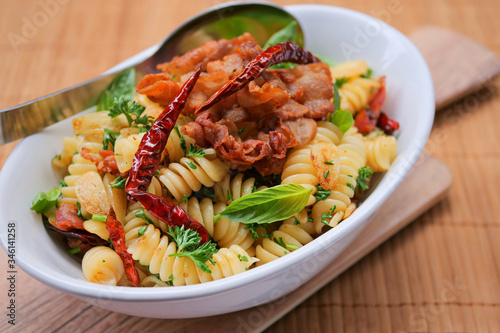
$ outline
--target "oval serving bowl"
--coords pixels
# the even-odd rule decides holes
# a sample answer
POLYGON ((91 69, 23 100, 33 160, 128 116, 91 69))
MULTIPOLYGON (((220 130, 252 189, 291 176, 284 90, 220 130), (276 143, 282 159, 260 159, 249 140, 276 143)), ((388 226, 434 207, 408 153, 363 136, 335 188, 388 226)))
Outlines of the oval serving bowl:
MULTIPOLYGON (((38 191, 53 188, 59 181, 50 166, 50 159, 62 150, 62 137, 73 134, 70 119, 56 124, 37 134, 23 140, 8 159, 0 175, 0 214, 4 221, 4 230, 1 234, 2 247, 7 248, 6 222, 16 222, 16 262, 22 269, 41 282, 95 305, 109 310, 137 316, 161 318, 183 318, 215 315, 244 309, 275 300, 296 289, 320 271, 341 253, 367 224, 375 212, 404 178, 420 154, 428 137, 432 125, 434 112, 434 99, 431 77, 425 62, 416 48, 404 35, 388 25, 372 17, 350 10, 335 7, 315 5, 295 5, 286 8, 299 19, 305 34, 306 48, 316 54, 338 61, 364 59, 377 75, 386 75, 387 96, 383 111, 401 123, 398 138, 398 155, 390 170, 385 174, 360 207, 346 220, 302 248, 273 262, 225 279, 198 285, 164 288, 145 288, 111 287, 88 282, 84 279, 81 266, 68 255, 62 243, 52 238, 43 226, 40 216, 29 209, 32 199, 38 191)), ((134 59, 146 57, 153 47, 137 55, 134 59)), ((119 66, 127 66, 127 61, 119 66)))

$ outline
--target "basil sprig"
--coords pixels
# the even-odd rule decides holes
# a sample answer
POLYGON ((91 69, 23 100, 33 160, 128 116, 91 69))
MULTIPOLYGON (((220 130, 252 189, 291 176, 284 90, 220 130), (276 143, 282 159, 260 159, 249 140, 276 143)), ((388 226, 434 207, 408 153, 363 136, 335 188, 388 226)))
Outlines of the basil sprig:
POLYGON ((352 127, 354 123, 354 119, 351 113, 347 110, 340 110, 340 95, 337 87, 334 83, 333 87, 334 89, 334 107, 335 111, 330 116, 329 121, 335 125, 340 128, 340 129, 344 134, 352 127))
POLYGON ((264 46, 263 48, 264 50, 271 46, 284 42, 290 41, 296 43, 298 42, 297 37, 297 32, 298 28, 297 23, 296 21, 293 21, 290 23, 282 29, 273 34, 267 41, 264 46))
POLYGON ((38 213, 45 213, 50 209, 57 204, 59 196, 61 195, 61 186, 59 186, 54 188, 48 192, 39 192, 32 201, 32 205, 30 209, 35 211, 38 213))
POLYGON ((306 205, 312 190, 304 188, 303 186, 291 183, 289 183, 268 188, 261 191, 249 194, 232 202, 220 215, 232 221, 244 223, 269 223, 277 221, 281 221, 291 217, 300 212, 306 205))
POLYGON ((131 68, 124 71, 115 76, 113 80, 106 88, 101 94, 98 99, 97 106, 97 111, 108 110, 113 106, 115 98, 119 98, 120 96, 131 99, 133 98, 135 91, 135 69, 131 68))

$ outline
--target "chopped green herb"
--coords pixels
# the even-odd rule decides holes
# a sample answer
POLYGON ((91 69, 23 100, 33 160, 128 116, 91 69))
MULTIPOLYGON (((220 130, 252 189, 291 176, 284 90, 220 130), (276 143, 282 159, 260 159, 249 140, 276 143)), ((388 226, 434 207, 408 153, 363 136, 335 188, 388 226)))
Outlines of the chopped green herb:
POLYGON ((328 171, 324 174, 324 178, 328 178, 330 171, 331 170, 326 170, 328 171))
POLYGON ((140 227, 138 231, 138 236, 141 236, 139 237, 143 236, 146 230, 147 226, 143 225, 145 226, 140 227))
POLYGON ((314 195, 314 196, 316 199, 316 201, 322 201, 326 199, 330 196, 331 192, 331 190, 324 189, 321 185, 318 185, 317 187, 316 185, 317 191, 314 195))
POLYGON ((59 186, 62 187, 66 187, 68 186, 64 179, 61 179, 59 183, 59 186))
POLYGON ((146 129, 146 131, 150 129, 154 121, 153 117, 147 115, 141 116, 144 111, 145 111, 145 107, 137 103, 131 99, 121 96, 114 100, 113 106, 111 107, 108 115, 112 118, 116 117, 122 114, 126 117, 129 127, 142 127, 146 129))
POLYGON ((312 217, 308 217, 307 222, 314 222, 314 219, 312 217))
POLYGON ((283 247, 284 248, 286 248, 286 244, 284 242, 283 238, 281 237, 277 238, 273 238, 273 241, 277 244, 283 247))
POLYGON ((73 248, 69 250, 68 249, 68 254, 71 255, 73 255, 81 252, 81 248, 79 247, 75 247, 77 248, 73 248))
POLYGON ((294 220, 294 225, 300 225, 300 221, 296 218, 294 220))
POLYGON ((341 88, 345 83, 349 82, 349 78, 347 77, 342 77, 338 79, 336 79, 335 84, 335 85, 337 88, 341 88))
POLYGON ((186 163, 191 169, 196 170, 197 168, 196 164, 192 161, 187 161, 186 163))
POLYGON ((291 250, 297 250, 298 248, 298 246, 294 244, 286 244, 286 248, 290 249, 291 250))
POLYGON ((239 130, 238 133, 240 136, 246 129, 247 128, 243 128, 239 130))
POLYGON ((248 262, 249 260, 247 256, 241 256, 241 254, 238 254, 238 259, 242 262, 248 262))
POLYGON ((214 265, 216 264, 212 259, 213 254, 217 252, 216 244, 210 241, 200 246, 201 238, 195 230, 189 229, 184 229, 184 226, 180 227, 177 226, 173 227, 169 227, 167 234, 171 236, 173 240, 177 245, 178 249, 178 253, 171 254, 170 257, 188 257, 204 272, 211 273, 211 271, 206 263, 208 260, 214 265))
POLYGON ((369 188, 369 183, 371 176, 372 174, 373 176, 373 171, 367 166, 363 167, 358 170, 358 177, 356 181, 356 189, 361 193, 369 188))
POLYGON ((333 218, 334 212, 336 208, 336 206, 334 206, 326 213, 321 215, 321 223, 328 225, 329 225, 329 220, 331 220, 333 218))
POLYGON ((134 214, 136 217, 141 218, 148 224, 153 224, 153 223, 145 214, 145 213, 144 209, 139 209, 134 212, 134 214))
POLYGON ((124 71, 115 76, 113 80, 106 88, 101 94, 98 99, 97 106, 97 111, 108 110, 112 107, 116 98, 123 97, 131 99, 133 98, 135 91, 135 69, 131 68, 124 71))
POLYGON ((351 183, 347 183, 346 185, 354 191, 355 190, 355 186, 351 183))
POLYGON ((229 189, 227 189, 227 201, 229 201, 233 200, 232 193, 231 195, 231 190, 229 189))
POLYGON ((39 192, 32 201, 32 205, 30 209, 35 211, 38 213, 45 213, 50 209, 57 204, 58 199, 61 194, 61 185, 54 188, 48 192, 39 192))
POLYGON ((113 249, 114 249, 113 243, 112 242, 110 238, 107 239, 107 240, 110 245, 110 248, 113 249))
POLYGON ((273 233, 269 233, 271 234, 261 234, 262 238, 269 238, 269 239, 273 237, 273 233))
POLYGON ((180 140, 180 146, 185 155, 186 153, 187 155, 187 151, 186 142, 183 136, 182 136, 178 126, 175 126, 174 129, 180 140))
POLYGON ((92 220, 102 222, 106 222, 107 218, 107 215, 101 214, 93 214, 92 216, 92 220))
POLYGON ((106 128, 104 129, 103 144, 103 149, 106 150, 113 150, 114 152, 114 145, 118 136, 119 136, 119 133, 112 131, 106 128))
POLYGON ((258 239, 259 237, 259 235, 257 231, 257 228, 260 226, 264 227, 266 229, 270 228, 268 223, 261 223, 263 224, 255 223, 251 223, 249 224, 245 224, 244 229, 247 229, 251 234, 253 239, 258 239))
POLYGON ((84 219, 83 215, 82 214, 81 206, 80 202, 77 202, 76 205, 78 209, 77 215, 79 218, 84 219))
POLYGON ((324 161, 324 164, 327 165, 334 165, 334 163, 331 159, 330 161, 324 161))
POLYGON ((111 182, 109 184, 111 188, 124 189, 126 184, 127 178, 124 178, 120 175, 111 182))
POLYGON ((204 148, 200 148, 198 151, 196 145, 192 144, 190 144, 190 146, 189 150, 186 154, 185 156, 203 157, 205 156, 204 148))
POLYGON ((369 78, 371 77, 373 73, 372 69, 368 68, 367 72, 366 73, 361 75, 361 77, 365 78, 369 78))
POLYGON ((184 194, 180 201, 181 202, 186 202, 187 203, 188 202, 188 198, 187 194, 184 194))
POLYGON ((212 189, 205 186, 203 186, 201 191, 204 196, 213 200, 215 199, 215 191, 212 189))

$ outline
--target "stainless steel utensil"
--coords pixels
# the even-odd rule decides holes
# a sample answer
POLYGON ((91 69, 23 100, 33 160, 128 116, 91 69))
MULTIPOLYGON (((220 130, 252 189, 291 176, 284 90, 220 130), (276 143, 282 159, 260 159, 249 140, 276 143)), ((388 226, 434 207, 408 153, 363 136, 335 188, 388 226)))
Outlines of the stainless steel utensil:
MULTIPOLYGON (((156 65, 170 60, 176 55, 182 54, 210 39, 233 38, 245 32, 250 32, 262 46, 270 36, 296 19, 289 13, 280 7, 270 3, 262 2, 232 2, 213 7, 189 19, 171 33, 160 43, 152 56, 131 66, 135 68, 138 78, 149 73, 157 72, 156 65)), ((119 69, 90 80, 17 106, 0 111, 0 145, 19 139, 40 131, 48 126, 75 114, 92 105, 99 95, 112 80, 116 74, 126 68, 119 69)), ((298 23, 298 42, 303 41, 303 34, 298 23)))

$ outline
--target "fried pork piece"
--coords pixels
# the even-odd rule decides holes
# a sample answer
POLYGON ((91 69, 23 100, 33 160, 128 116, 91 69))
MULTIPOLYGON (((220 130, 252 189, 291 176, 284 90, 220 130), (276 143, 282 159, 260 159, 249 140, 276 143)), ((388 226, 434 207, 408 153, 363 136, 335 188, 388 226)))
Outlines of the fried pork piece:
MULTIPOLYGON (((195 139, 197 144, 202 147, 214 147, 219 155, 230 167, 241 171, 254 167, 263 175, 281 173, 287 149, 307 144, 316 135, 316 122, 312 119, 320 119, 335 110, 331 101, 333 96, 332 83, 329 67, 322 63, 299 65, 291 69, 276 69, 264 71, 260 76, 235 94, 217 103, 207 111, 199 114, 195 121, 184 126, 182 132, 195 139)), ((184 55, 176 57, 170 62, 157 66, 165 74, 156 74, 143 78, 138 86, 138 92, 144 94, 163 105, 169 104, 181 84, 201 65, 203 71, 186 104, 183 114, 192 114, 230 80, 240 74, 248 63, 263 51, 250 34, 246 34, 231 40, 210 41, 184 55)))

